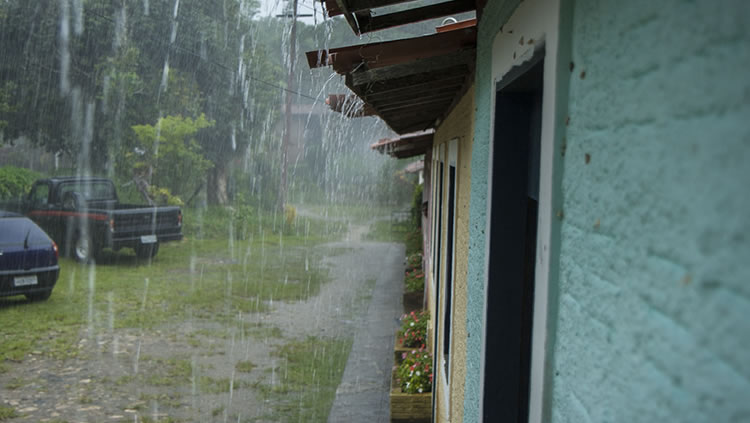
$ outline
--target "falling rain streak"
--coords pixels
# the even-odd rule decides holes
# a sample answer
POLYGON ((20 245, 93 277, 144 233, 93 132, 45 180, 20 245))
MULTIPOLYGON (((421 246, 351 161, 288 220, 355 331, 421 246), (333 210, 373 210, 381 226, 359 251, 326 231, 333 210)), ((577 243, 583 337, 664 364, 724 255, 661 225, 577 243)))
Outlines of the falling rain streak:
MULTIPOLYGON (((390 209, 408 207, 416 176, 402 173, 403 166, 372 152, 368 145, 393 134, 376 118, 352 118, 328 109, 326 95, 348 92, 343 79, 332 71, 309 71, 303 52, 359 42, 343 19, 292 19, 260 14, 259 3, 248 0, 195 0, 110 2, 103 0, 61 0, 50 2, 0 1, 0 48, 0 149, 0 164, 26 178, 25 191, 38 179, 67 175, 77 181, 78 202, 58 211, 70 227, 59 234, 48 230, 60 249, 60 277, 48 301, 33 305, 44 317, 34 318, 36 329, 16 332, 38 334, 19 355, 20 364, 32 356, 42 375, 55 374, 59 362, 65 370, 50 379, 43 393, 26 384, 13 391, 0 386, 0 398, 26 406, 35 397, 28 419, 55 418, 68 421, 325 421, 334 400, 363 311, 367 309, 375 280, 385 273, 377 258, 402 252, 396 244, 363 242, 373 223, 390 217, 390 209), (179 210, 180 239, 164 240, 160 230, 167 209, 179 210), (108 244, 108 239, 128 225, 143 231, 120 245, 108 244), (109 198, 90 177, 111 181, 115 191, 109 198), (296 57, 289 61, 291 25, 297 25, 296 57), (291 141, 284 164, 281 141, 285 133, 291 141), (285 95, 291 95, 291 115, 285 124, 285 95), (287 187, 281 188, 281 168, 288 165, 287 187), (51 394, 73 386, 81 388, 58 398, 51 394), (280 193, 286 193, 284 209, 278 207, 280 193), (117 220, 137 213, 140 221, 117 220), (77 262, 73 257, 84 251, 88 257, 77 262), (286 73, 293 64, 291 90, 286 73)), ((15 361, 8 369, 8 377, 21 377, 15 361)), ((0 206, 17 201, 0 193, 0 206)), ((0 320, 18 311, 0 308, 0 320)), ((32 319, 14 319, 22 326, 32 319)))

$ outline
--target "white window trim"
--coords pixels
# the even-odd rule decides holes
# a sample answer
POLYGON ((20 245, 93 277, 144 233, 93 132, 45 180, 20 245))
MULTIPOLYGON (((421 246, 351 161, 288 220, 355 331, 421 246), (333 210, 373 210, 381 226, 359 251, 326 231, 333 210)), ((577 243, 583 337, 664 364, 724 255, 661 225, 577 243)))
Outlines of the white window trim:
POLYGON ((560 0, 527 0, 520 4, 494 39, 492 53, 492 74, 491 115, 487 199, 484 275, 484 288, 485 296, 482 327, 484 331, 482 345, 480 369, 480 384, 481 388, 479 422, 483 419, 485 379, 484 375, 486 358, 485 344, 487 307, 488 278, 491 213, 492 173, 493 169, 496 84, 513 68, 532 58, 535 47, 544 42, 545 47, 541 138, 540 177, 534 303, 532 331, 530 389, 529 402, 529 423, 542 423, 545 391, 548 387, 545 383, 549 290, 549 272, 552 220, 554 213, 552 209, 555 115, 557 88, 556 71, 558 67, 560 0), (523 37, 524 43, 518 41, 523 37))
MULTIPOLYGON (((452 357, 453 350, 452 346, 454 338, 454 324, 455 310, 454 306, 455 300, 455 272, 456 230, 457 214, 458 210, 457 206, 459 193, 457 189, 459 173, 458 160, 458 138, 454 138, 448 144, 448 155, 445 163, 448 176, 451 166, 455 167, 456 171, 454 185, 444 189, 445 203, 446 208, 451 205, 446 203, 449 196, 449 189, 455 189, 453 208, 454 208, 453 221, 453 242, 451 254, 452 265, 451 284, 451 314, 449 324, 451 332, 451 340, 448 346, 449 352, 449 358, 452 357)), ((446 372, 446 362, 442 343, 445 342, 444 337, 444 326, 439 333, 440 339, 440 344, 438 349, 439 359, 439 369, 441 385, 441 389, 445 394, 441 407, 444 415, 450 417, 450 370, 446 372)), ((443 248, 441 264, 445 265, 447 262, 447 248, 443 248)), ((437 317, 442 320, 445 312, 445 306, 440 307, 441 315, 437 317)), ((441 301, 445 302, 446 294, 441 295, 441 301)), ((449 176, 444 183, 444 188, 446 188, 446 182, 450 181, 449 176)), ((445 211, 444 215, 447 223, 448 214, 445 211)), ((444 283, 440 285, 442 289, 446 288, 444 283)))
POLYGON ((444 161, 443 152, 443 144, 433 148, 432 173, 433 171, 432 186, 433 193, 432 197, 433 205, 432 209, 434 213, 431 219, 431 224, 432 238, 430 244, 430 288, 431 295, 435 295, 436 282, 434 277, 439 273, 435 267, 438 261, 434 259, 436 255, 437 242, 440 236, 440 222, 437 221, 440 214, 439 207, 440 203, 439 198, 439 183, 438 179, 440 163, 444 161))

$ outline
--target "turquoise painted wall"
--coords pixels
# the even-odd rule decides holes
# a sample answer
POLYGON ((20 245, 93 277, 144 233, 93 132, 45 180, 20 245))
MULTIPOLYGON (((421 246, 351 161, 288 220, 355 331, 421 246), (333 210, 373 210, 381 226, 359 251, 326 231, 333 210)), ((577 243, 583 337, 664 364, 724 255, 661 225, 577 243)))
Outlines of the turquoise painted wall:
POLYGON ((553 421, 581 423, 651 421, 707 422, 750 422, 750 266, 750 84, 750 4, 746 1, 664 1, 576 0, 573 12, 572 55, 575 66, 570 79, 568 132, 562 184, 564 218, 561 228, 558 324, 554 354, 553 421))
MULTIPOLYGON (((750 422, 750 265, 750 178, 750 32, 745 29, 750 19, 750 4, 745 1, 665 1, 575 0, 572 6, 571 46, 574 69, 569 75, 568 125, 560 184, 564 216, 560 223, 559 278, 552 281, 554 326, 548 416, 555 422, 631 422, 635 421, 750 422)), ((469 333, 464 422, 479 421, 480 374, 487 183, 491 97, 490 64, 492 40, 518 1, 490 1, 481 20, 476 83, 477 109, 472 163, 467 328, 469 333)))
POLYGON ((477 52, 477 64, 475 78, 475 96, 476 108, 471 167, 471 188, 469 218, 469 234, 467 280, 467 362, 464 398, 464 422, 478 422, 481 394, 480 373, 483 325, 484 289, 485 237, 487 202, 487 182, 490 138, 492 83, 491 69, 492 43, 502 24, 506 22, 520 1, 516 0, 502 1, 489 1, 482 15, 478 29, 477 52))

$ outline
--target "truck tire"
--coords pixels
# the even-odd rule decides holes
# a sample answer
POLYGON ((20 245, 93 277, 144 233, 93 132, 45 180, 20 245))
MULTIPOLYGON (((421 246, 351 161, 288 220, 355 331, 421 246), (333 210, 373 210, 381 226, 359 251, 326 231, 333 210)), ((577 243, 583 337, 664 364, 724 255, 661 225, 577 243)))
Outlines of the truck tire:
POLYGON ((139 244, 135 249, 136 256, 140 259, 149 259, 154 257, 157 253, 159 249, 159 243, 145 244, 139 244))
POLYGON ((95 255, 95 246, 90 236, 87 234, 80 232, 78 232, 75 237, 73 244, 72 254, 74 258, 78 261, 82 263, 87 263, 91 262, 95 255))

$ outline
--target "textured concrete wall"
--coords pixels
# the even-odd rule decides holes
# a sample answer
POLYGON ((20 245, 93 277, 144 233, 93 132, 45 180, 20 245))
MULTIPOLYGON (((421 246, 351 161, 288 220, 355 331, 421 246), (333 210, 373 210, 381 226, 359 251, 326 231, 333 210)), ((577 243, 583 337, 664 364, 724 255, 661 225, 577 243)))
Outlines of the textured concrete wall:
POLYGON ((495 36, 519 3, 519 0, 494 0, 487 3, 478 26, 477 57, 475 80, 475 121, 471 165, 472 176, 469 215, 469 233, 467 278, 466 339, 467 345, 464 396, 464 422, 479 422, 481 390, 481 357, 484 308, 485 250, 486 239, 485 235, 487 204, 487 180, 490 150, 491 103, 493 87, 492 78, 492 46, 495 36))
MULTIPOLYGON (((560 214, 559 281, 554 281, 554 346, 548 358, 553 366, 551 420, 562 422, 626 422, 639 421, 750 422, 750 269, 743 265, 750 257, 750 190, 745 187, 750 178, 750 34, 744 28, 750 20, 750 6, 745 1, 653 1, 581 0, 562 3, 573 8, 572 44, 573 68, 569 76, 569 123, 565 139, 562 178, 563 209, 560 214)), ((519 1, 489 1, 480 22, 476 82, 476 119, 472 163, 467 314, 467 346, 464 421, 480 421, 482 322, 484 307, 485 237, 487 202, 487 179, 492 105, 491 44, 495 34, 515 9, 519 1)))
MULTIPOLYGON (((454 139, 458 138, 457 167, 456 172, 457 182, 455 240, 455 249, 456 253, 454 269, 453 318, 451 341, 451 380, 449 388, 450 402, 447 416, 441 403, 446 399, 443 391, 438 394, 438 422, 447 422, 458 423, 462 422, 466 353, 466 322, 465 317, 467 298, 466 272, 468 260, 468 241, 470 185, 471 181, 471 159, 474 118, 474 87, 472 86, 446 119, 436 131, 434 145, 446 144, 454 139)), ((445 298, 445 294, 441 293, 441 298, 445 298)), ((443 215, 447 215, 447 207, 443 215)))
POLYGON ((750 5, 745 1, 651 1, 587 0, 574 2, 572 39, 574 68, 570 83, 569 123, 562 185, 564 208, 561 237, 558 328, 554 353, 553 422, 631 422, 635 421, 750 422, 750 268, 746 264, 750 258, 750 90, 750 5))

